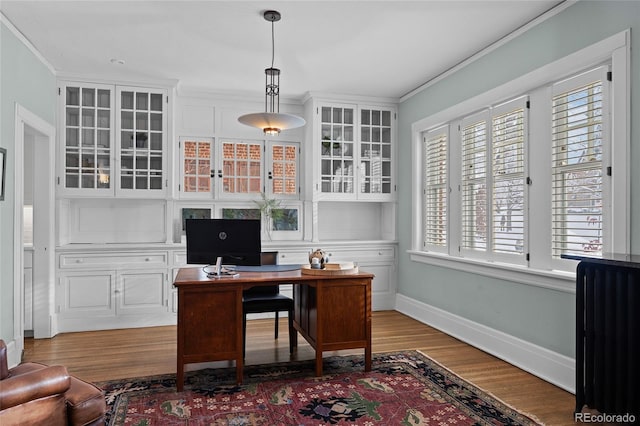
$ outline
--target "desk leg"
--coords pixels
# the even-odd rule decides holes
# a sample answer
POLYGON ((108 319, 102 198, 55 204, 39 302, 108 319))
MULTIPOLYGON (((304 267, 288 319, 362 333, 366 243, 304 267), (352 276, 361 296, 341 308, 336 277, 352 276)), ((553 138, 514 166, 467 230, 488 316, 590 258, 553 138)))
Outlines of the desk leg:
POLYGON ((371 371, 372 365, 372 333, 371 328, 372 324, 371 315, 371 281, 369 281, 365 288, 365 322, 366 344, 364 353, 365 357, 365 371, 371 371))
POLYGON ((243 357, 240 357, 236 359, 236 380, 237 384, 242 384, 243 380, 243 357))
POLYGON ((323 372, 323 354, 322 350, 318 349, 316 349, 316 364, 315 369, 316 377, 318 377, 322 376, 323 372))
POLYGON ((184 383, 184 364, 180 361, 182 360, 178 359, 177 367, 176 384, 177 392, 181 392, 183 391, 184 383))

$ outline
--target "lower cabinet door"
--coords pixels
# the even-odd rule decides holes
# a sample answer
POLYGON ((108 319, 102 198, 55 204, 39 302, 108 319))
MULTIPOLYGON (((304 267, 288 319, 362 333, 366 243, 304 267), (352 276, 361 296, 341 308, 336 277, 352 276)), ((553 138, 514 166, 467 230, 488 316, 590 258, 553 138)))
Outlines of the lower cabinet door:
POLYGON ((142 313, 156 313, 167 312, 168 308, 166 303, 167 297, 167 289, 166 272, 162 271, 153 271, 138 270, 134 271, 122 271, 118 276, 119 284, 116 292, 117 308, 118 314, 128 315, 133 314, 138 315, 142 313))
POLYGON ((116 275, 115 271, 91 271, 84 273, 71 273, 63 275, 59 279, 58 308, 61 318, 81 318, 112 317, 116 315, 116 310, 114 300, 114 292, 116 284, 116 275))

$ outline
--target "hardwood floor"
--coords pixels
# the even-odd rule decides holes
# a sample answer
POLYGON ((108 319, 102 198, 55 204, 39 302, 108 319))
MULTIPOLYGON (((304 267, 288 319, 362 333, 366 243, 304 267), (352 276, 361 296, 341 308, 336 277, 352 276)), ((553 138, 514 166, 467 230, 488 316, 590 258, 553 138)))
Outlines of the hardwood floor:
MULTIPOLYGON (((573 425, 574 395, 469 345, 395 311, 373 312, 372 325, 372 337, 373 353, 413 349, 417 349, 515 408, 533 415, 547 425, 573 425)), ((50 339, 26 339, 24 361, 66 365, 70 373, 89 381, 96 381, 176 372, 176 326, 90 332, 64 333, 50 339)), ((276 342, 273 338, 273 319, 248 321, 247 330, 246 364, 267 363, 290 360, 286 332, 276 342)), ((304 339, 300 338, 298 349, 291 359, 314 359, 314 352, 304 339)), ((325 353, 325 357, 336 354, 363 353, 360 350, 325 353)), ((286 317, 280 322, 280 330, 286 330, 286 317)), ((207 364, 231 366, 229 362, 207 364)), ((202 368, 202 364, 193 366, 187 369, 202 368)))

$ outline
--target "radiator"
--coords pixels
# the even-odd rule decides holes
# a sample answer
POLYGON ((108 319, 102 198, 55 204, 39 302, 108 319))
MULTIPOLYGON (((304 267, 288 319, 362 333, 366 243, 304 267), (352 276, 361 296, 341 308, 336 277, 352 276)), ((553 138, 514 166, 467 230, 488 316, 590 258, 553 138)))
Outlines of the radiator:
POLYGON ((602 259, 582 259, 577 268, 576 294, 576 412, 580 412, 584 406, 604 414, 633 414, 638 418, 640 409, 640 263, 613 261, 602 259))

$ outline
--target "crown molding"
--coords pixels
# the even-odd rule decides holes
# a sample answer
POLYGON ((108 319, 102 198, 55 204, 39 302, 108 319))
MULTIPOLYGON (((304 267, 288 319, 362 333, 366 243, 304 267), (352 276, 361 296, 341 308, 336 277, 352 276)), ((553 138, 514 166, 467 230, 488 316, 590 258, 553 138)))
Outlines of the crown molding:
POLYGON ((454 74, 465 67, 504 45, 538 25, 568 8, 580 0, 565 0, 510 33, 494 42, 450 68, 399 98, 400 103, 409 99, 446 78, 454 74))
POLYGON ((1 11, 0 14, 0 22, 5 25, 14 36, 48 69, 53 75, 57 75, 57 71, 54 67, 20 31, 1 11))

